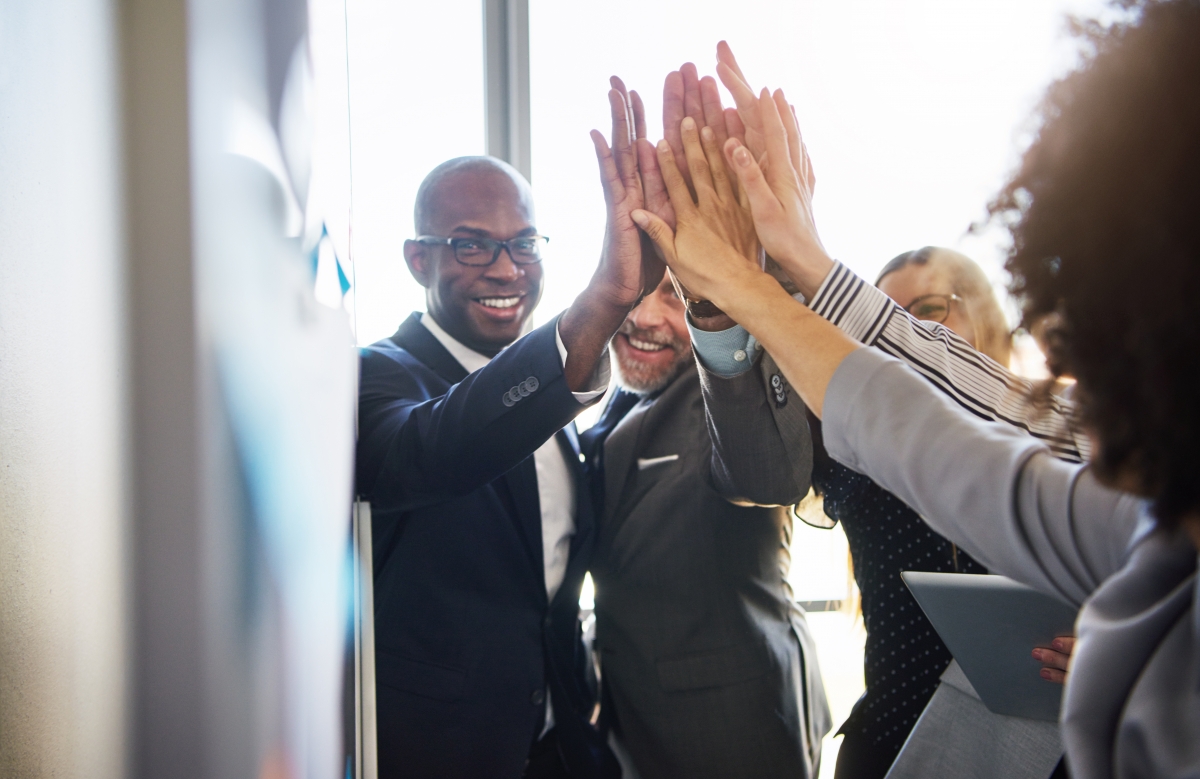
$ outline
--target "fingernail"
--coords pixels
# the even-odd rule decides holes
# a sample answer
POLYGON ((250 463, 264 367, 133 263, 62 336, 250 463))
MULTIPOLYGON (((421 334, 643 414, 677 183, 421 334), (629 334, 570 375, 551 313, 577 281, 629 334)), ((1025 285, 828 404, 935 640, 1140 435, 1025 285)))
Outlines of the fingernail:
POLYGON ((711 127, 705 126, 707 127, 702 128, 701 133, 702 138, 707 141, 712 141, 715 136, 713 131, 711 127))
POLYGON ((1034 658, 1040 660, 1042 659, 1042 650, 1038 648, 1034 648, 1032 652, 1034 658))
POLYGON ((688 130, 695 130, 695 121, 690 117, 685 117, 682 123, 683 129, 688 130))
POLYGON ((659 151, 669 151, 670 149, 669 143, 664 139, 659 141, 656 147, 659 151))
POLYGON ((1042 669, 1040 672, 1040 676, 1045 679, 1049 680, 1051 678, 1051 674, 1049 669, 1042 669))
POLYGON ((1052 647, 1055 649, 1060 651, 1064 648, 1064 644, 1061 639, 1056 638, 1052 642, 1052 647))
POLYGON ((744 146, 739 146, 733 155, 736 162, 743 167, 748 167, 751 161, 750 155, 744 146))
POLYGON ((645 213, 640 210, 635 210, 631 213, 631 217, 636 224, 640 227, 645 227, 648 223, 648 219, 645 213))

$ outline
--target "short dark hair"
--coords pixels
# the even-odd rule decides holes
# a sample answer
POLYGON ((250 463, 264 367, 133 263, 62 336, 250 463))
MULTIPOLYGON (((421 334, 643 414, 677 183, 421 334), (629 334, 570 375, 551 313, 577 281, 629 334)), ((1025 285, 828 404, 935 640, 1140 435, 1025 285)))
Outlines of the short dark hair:
POLYGON ((1077 377, 1081 422, 1099 440, 1095 464, 1099 476, 1148 496, 1158 522, 1171 526, 1200 507, 1200 35, 1200 0, 1120 0, 1112 6, 1117 22, 1075 21, 1073 25, 1085 47, 1081 66, 1051 86, 1040 108, 1041 124, 1015 175, 990 206, 992 217, 1009 225, 1013 243, 1006 266, 1013 276, 1011 290, 1022 299, 1027 326, 1048 314, 1059 314, 1048 338, 1052 371, 1077 377))

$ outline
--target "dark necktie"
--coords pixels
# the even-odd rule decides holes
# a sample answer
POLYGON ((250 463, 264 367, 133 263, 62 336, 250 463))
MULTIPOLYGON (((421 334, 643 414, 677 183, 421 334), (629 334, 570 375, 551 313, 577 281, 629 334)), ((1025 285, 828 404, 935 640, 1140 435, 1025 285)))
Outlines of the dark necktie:
POLYGON ((597 516, 601 515, 605 490, 603 463, 604 442, 629 411, 645 396, 619 388, 611 397, 597 424, 580 434, 580 448, 585 457, 584 468, 597 516))

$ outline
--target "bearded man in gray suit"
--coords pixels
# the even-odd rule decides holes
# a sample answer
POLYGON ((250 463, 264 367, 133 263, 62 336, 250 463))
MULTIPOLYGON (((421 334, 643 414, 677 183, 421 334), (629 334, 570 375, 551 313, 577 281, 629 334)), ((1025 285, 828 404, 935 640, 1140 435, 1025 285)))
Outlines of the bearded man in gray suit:
MULTIPOLYGON (((716 487, 734 482, 727 473, 713 473, 712 447, 682 302, 666 279, 631 312, 613 340, 611 351, 618 384, 599 422, 580 437, 600 521, 591 570, 596 584, 597 646, 602 678, 602 714, 640 779, 667 777, 816 777, 822 739, 831 724, 809 628, 786 583, 792 520, 786 508, 731 503, 716 487)), ((751 403, 765 402, 761 392, 748 398, 751 403)))

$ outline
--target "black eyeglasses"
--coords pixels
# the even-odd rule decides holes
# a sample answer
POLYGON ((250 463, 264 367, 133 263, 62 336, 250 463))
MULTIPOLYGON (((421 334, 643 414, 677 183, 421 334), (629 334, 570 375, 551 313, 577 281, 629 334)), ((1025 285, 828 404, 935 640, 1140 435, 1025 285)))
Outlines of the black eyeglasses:
POLYGON ((486 238, 443 237, 426 235, 415 238, 418 243, 429 245, 443 245, 450 246, 457 261, 465 265, 478 267, 491 265, 498 259, 502 250, 507 250, 512 261, 519 265, 538 264, 542 258, 542 248, 550 238, 540 235, 521 236, 504 241, 498 241, 486 238))
POLYGON ((952 294, 931 294, 918 297, 909 304, 905 310, 919 320, 931 321, 939 323, 944 323, 948 316, 951 302, 961 302, 962 300, 959 296, 952 294))

